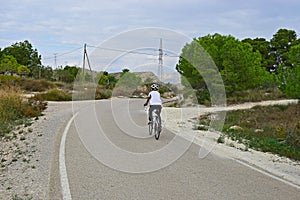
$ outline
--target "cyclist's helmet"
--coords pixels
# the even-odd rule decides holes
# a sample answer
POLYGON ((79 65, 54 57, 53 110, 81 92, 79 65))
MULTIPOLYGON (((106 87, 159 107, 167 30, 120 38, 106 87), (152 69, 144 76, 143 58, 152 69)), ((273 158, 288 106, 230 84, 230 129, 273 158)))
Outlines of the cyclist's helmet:
POLYGON ((155 83, 151 85, 151 89, 157 91, 159 88, 159 86, 155 83))

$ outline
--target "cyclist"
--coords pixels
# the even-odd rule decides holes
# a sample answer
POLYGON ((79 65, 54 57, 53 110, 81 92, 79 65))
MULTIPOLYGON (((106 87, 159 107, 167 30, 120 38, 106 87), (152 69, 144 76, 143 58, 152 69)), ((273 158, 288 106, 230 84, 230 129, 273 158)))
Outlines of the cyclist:
MULTIPOLYGON (((162 102, 160 94, 158 91, 159 87, 156 83, 155 83, 151 85, 151 89, 152 91, 148 94, 146 104, 145 102, 144 106, 147 106, 149 102, 150 106, 149 111, 149 120, 148 124, 150 124, 152 121, 152 113, 154 109, 156 109, 158 110, 159 122, 160 126, 161 126, 161 117, 160 115, 162 107, 162 102)), ((160 128, 159 126, 159 131, 161 131, 161 127, 160 128)))

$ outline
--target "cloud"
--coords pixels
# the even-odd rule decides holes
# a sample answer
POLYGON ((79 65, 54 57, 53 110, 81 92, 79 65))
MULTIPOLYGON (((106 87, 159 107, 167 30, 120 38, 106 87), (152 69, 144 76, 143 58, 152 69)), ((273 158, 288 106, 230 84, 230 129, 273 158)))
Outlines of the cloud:
MULTIPOLYGON (((269 39, 279 28, 284 27, 295 30, 299 33, 299 24, 300 18, 299 14, 300 2, 293 0, 255 0, 251 1, 229 0, 184 0, 163 1, 153 0, 122 0, 108 1, 88 0, 84 1, 80 0, 54 0, 50 1, 34 0, 11 0, 1 2, 0 13, 0 47, 2 48, 20 40, 28 39, 39 51, 45 53, 45 57, 53 56, 54 53, 62 53, 80 47, 85 43, 96 45, 122 32, 137 28, 150 27, 159 27, 174 30, 182 33, 192 38, 214 33, 229 34, 239 38, 252 37, 263 37, 269 39)), ((68 58, 66 58, 62 63, 63 65, 68 58)), ((79 63, 77 59, 74 63, 79 63)))

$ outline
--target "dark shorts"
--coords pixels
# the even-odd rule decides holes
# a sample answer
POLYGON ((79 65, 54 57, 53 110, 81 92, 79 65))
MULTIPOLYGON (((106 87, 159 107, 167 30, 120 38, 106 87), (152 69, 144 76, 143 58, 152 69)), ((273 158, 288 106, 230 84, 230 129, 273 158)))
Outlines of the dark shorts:
POLYGON ((160 117, 162 106, 160 105, 150 105, 149 112, 149 120, 152 121, 152 114, 154 109, 157 109, 158 111, 159 119, 161 122, 161 117, 160 117))

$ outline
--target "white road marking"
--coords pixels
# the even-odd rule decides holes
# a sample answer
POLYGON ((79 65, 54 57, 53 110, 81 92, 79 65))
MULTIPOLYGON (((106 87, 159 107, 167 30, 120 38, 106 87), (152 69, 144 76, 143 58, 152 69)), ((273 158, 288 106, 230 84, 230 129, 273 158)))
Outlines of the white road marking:
POLYGON ((67 175, 67 171, 65 161, 65 143, 67 134, 71 125, 71 124, 75 118, 77 116, 78 112, 77 113, 73 115, 73 116, 69 121, 67 125, 64 130, 64 133, 63 133, 60 145, 59 156, 59 169, 60 177, 62 192, 62 196, 64 200, 72 200, 71 194, 69 186, 69 183, 67 175))
MULTIPOLYGON (((282 182, 286 184, 295 188, 300 189, 300 185, 297 184, 283 178, 281 178, 278 176, 274 175, 270 172, 262 170, 255 166, 247 163, 247 162, 234 158, 230 156, 228 156, 222 155, 229 159, 231 159, 246 167, 247 167, 260 173, 270 177, 274 179, 282 182)), ((195 137, 196 140, 193 141, 193 143, 199 145, 199 146, 203 145, 203 141, 199 137, 195 137), (198 142, 202 142, 202 143, 198 143, 198 142)), ((183 137, 187 139, 189 138, 183 137)), ((206 141, 204 141, 204 142, 208 142, 206 141)), ((218 153, 217 155, 219 155, 218 153)))
POLYGON ((267 172, 255 167, 256 166, 252 166, 240 160, 234 159, 234 158, 232 159, 239 163, 256 171, 261 173, 274 179, 282 182, 290 186, 294 187, 298 189, 300 189, 300 186, 293 183, 282 178, 276 176, 272 174, 267 172))

